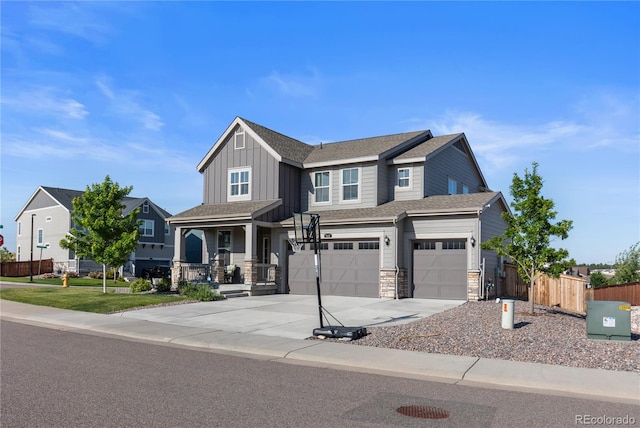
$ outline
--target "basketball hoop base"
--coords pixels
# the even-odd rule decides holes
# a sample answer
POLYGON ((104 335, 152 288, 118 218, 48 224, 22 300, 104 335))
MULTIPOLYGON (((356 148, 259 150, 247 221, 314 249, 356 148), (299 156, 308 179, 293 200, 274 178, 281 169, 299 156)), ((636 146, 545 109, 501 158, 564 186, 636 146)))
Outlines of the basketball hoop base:
POLYGON ((312 331, 314 336, 323 336, 333 338, 350 338, 353 340, 366 336, 367 333, 366 328, 360 327, 331 326, 326 326, 321 328, 316 328, 312 331))

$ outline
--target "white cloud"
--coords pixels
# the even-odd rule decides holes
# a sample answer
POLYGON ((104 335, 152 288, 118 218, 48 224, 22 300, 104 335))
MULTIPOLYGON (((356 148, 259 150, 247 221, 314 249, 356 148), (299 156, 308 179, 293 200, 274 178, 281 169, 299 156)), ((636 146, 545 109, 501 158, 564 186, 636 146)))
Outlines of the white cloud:
POLYGON ((35 87, 37 88, 27 89, 15 95, 10 94, 3 96, 0 102, 9 108, 17 111, 31 113, 52 115, 63 118, 82 119, 89 114, 84 104, 72 98, 68 98, 61 95, 58 89, 50 87, 35 87))
POLYGON ((101 18, 102 14, 94 12, 94 6, 87 3, 49 3, 45 5, 32 5, 29 9, 29 22, 31 26, 40 29, 60 32, 84 39, 96 43, 103 43, 107 40, 107 36, 113 32, 112 28, 101 18))
POLYGON ((311 97, 319 94, 322 87, 322 79, 316 69, 310 69, 309 75, 283 74, 275 70, 268 76, 263 79, 267 86, 273 90, 286 96, 297 97, 311 97))
POLYGON ((164 123, 159 115, 145 108, 138 101, 139 95, 136 91, 120 90, 115 90, 109 86, 108 78, 101 76, 96 81, 96 85, 104 96, 110 100, 112 109, 114 113, 123 118, 137 122, 145 128, 149 130, 156 131, 160 130, 164 125, 164 123))

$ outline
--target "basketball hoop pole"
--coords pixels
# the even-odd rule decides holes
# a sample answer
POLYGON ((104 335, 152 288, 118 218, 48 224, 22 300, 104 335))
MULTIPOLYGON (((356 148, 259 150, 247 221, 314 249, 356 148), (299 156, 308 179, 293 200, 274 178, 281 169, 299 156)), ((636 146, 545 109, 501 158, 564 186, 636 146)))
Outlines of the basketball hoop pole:
POLYGON ((316 282, 318 305, 320 328, 324 328, 323 321, 323 309, 321 299, 320 276, 319 251, 319 241, 318 237, 319 231, 319 223, 318 218, 320 217, 316 215, 311 217, 311 223, 314 223, 312 229, 312 236, 314 248, 314 260, 315 266, 316 282))

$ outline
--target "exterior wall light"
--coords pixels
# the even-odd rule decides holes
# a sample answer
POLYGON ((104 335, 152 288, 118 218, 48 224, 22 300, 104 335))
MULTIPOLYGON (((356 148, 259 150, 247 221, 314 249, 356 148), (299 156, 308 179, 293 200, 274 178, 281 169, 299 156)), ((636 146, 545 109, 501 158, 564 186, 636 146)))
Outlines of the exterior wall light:
POLYGON ((390 239, 389 237, 385 235, 384 240, 385 243, 388 247, 390 244, 390 239))
POLYGON ((472 236, 470 239, 471 246, 474 247, 475 247, 476 241, 476 239, 472 236))

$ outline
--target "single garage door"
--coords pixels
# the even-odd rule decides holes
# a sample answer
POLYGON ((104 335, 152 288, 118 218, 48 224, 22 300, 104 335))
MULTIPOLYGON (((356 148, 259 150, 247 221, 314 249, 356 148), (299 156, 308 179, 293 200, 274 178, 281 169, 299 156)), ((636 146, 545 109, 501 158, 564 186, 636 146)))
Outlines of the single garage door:
MULTIPOLYGON (((379 297, 379 262, 380 258, 379 241, 357 241, 323 242, 321 246, 321 295, 330 295, 364 297, 379 297)), ((305 245, 301 251, 289 255, 288 264, 288 273, 289 293, 294 294, 317 294, 314 258, 314 252, 310 245, 305 245)))
POLYGON ((418 298, 443 299, 467 299, 467 263, 466 240, 429 240, 414 242, 413 257, 413 280, 414 288, 413 297, 418 298))

